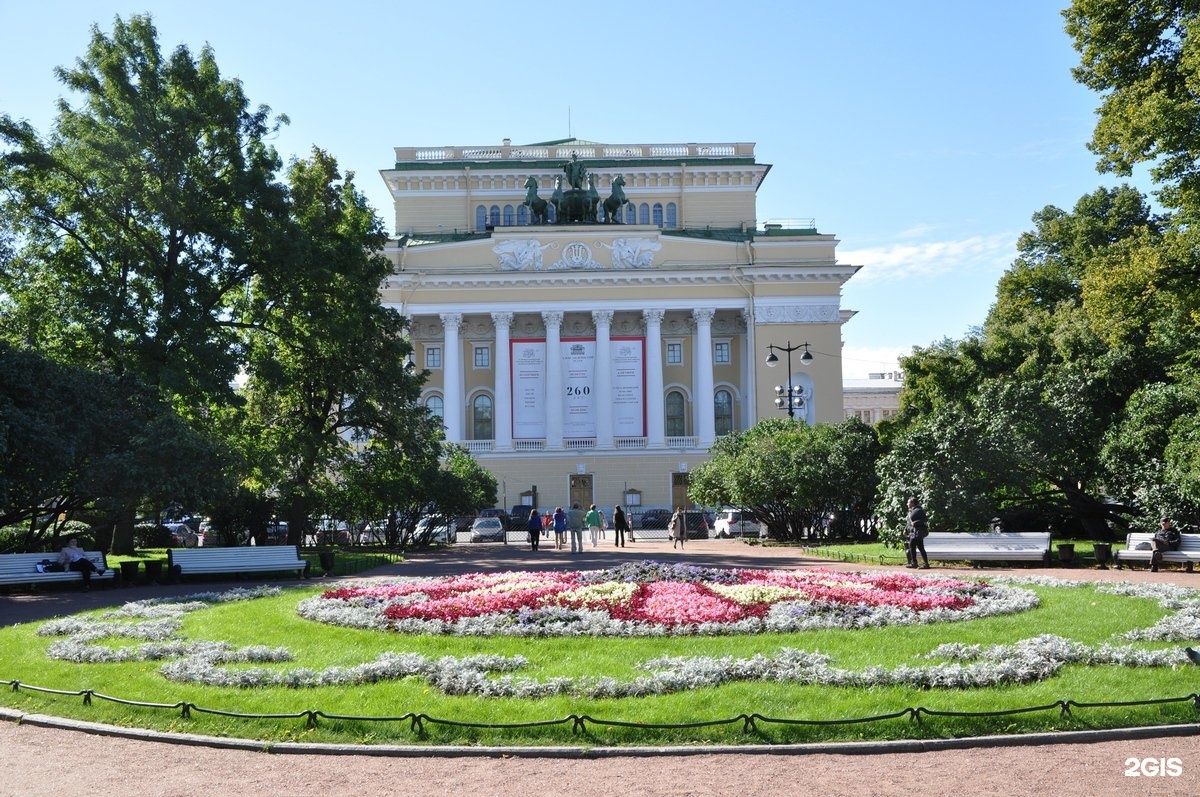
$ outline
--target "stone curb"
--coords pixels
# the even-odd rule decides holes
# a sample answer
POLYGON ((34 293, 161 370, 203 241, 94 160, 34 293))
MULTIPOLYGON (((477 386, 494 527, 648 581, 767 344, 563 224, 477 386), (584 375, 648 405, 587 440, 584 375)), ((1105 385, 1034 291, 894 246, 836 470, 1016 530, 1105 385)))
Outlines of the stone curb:
POLYGON ((877 755, 970 749, 1092 743, 1192 736, 1200 736, 1200 724, 1156 726, 1113 729, 941 739, 783 745, 747 745, 624 747, 567 746, 527 747, 490 746, 486 747, 395 745, 357 745, 285 742, 277 743, 130 728, 21 712, 0 707, 0 720, 40 727, 152 742, 289 755, 360 755, 380 757, 495 757, 573 759, 713 755, 877 755))

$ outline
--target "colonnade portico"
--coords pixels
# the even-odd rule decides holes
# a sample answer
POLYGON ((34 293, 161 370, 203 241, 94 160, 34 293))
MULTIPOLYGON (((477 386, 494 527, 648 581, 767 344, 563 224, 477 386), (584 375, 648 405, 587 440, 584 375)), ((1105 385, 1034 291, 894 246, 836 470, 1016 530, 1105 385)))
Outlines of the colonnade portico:
MULTIPOLYGON (((429 390, 441 393, 446 439, 477 451, 596 449, 663 449, 680 446, 707 449, 715 440, 713 320, 720 308, 702 307, 688 310, 653 307, 635 310, 592 310, 441 312, 435 315, 441 322, 442 340, 432 341, 442 348, 439 392, 436 375, 429 390), (563 397, 568 382, 561 357, 551 355, 562 350, 564 320, 572 319, 574 332, 566 340, 567 345, 577 338, 581 317, 587 320, 587 340, 595 342, 591 389, 594 395, 594 435, 581 437, 565 431, 563 397), (515 395, 513 347, 522 344, 533 320, 539 320, 535 342, 545 344, 544 375, 544 437, 540 440, 514 434, 514 402, 523 400, 515 395), (469 388, 464 375, 469 363, 463 337, 464 318, 490 318, 493 346, 491 383, 480 387, 491 390, 494 410, 492 440, 471 439, 469 388), (670 438, 666 435, 665 400, 668 384, 665 374, 663 323, 671 312, 675 331, 685 322, 690 340, 690 378, 685 386, 690 408, 690 433, 681 436, 676 429, 670 438), (630 434, 627 427, 614 431, 613 362, 607 355, 614 343, 627 340, 641 347, 641 395, 643 423, 639 434, 630 434), (620 312, 624 322, 620 335, 614 335, 613 320, 620 312), (638 328, 631 334, 629 321, 635 312, 638 328), (520 324, 524 332, 514 333, 514 324, 520 324)), ((744 318, 744 307, 727 308, 739 321, 744 318)), ((748 335, 743 334, 742 358, 749 358, 748 335)), ((745 386, 739 386, 738 400, 747 401, 745 386)))

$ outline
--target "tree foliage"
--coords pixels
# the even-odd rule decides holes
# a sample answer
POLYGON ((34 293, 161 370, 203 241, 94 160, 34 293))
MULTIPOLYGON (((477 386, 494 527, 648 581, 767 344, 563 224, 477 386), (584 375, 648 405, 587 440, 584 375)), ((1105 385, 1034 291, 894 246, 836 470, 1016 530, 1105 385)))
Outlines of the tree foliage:
POLYGON ((747 431, 724 436, 714 446, 711 459, 692 472, 689 481, 689 497, 702 504, 712 506, 730 505, 748 509, 769 526, 771 535, 781 540, 825 535, 827 518, 836 517, 846 530, 853 530, 858 522, 869 515, 874 502, 877 483, 874 466, 882 450, 872 429, 854 418, 841 424, 812 426, 783 419, 768 419, 747 431))

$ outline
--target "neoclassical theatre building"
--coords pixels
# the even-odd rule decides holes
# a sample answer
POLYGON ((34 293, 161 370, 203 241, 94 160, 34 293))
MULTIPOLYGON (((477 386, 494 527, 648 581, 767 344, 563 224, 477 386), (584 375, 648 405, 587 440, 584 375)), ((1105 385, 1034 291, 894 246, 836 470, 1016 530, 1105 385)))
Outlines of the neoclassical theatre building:
POLYGON ((811 222, 763 223, 756 214, 756 192, 772 167, 756 161, 753 143, 608 144, 572 139, 525 145, 396 148, 394 168, 381 171, 394 199, 396 239, 387 249, 395 270, 383 287, 383 300, 410 319, 417 366, 430 372, 421 401, 444 420, 447 438, 466 446, 498 479, 502 506, 532 502, 541 508, 596 503, 608 511, 618 503, 638 509, 686 504, 687 478, 719 436, 749 427, 764 417, 791 417, 803 423, 842 421, 841 325, 853 314, 841 307, 841 287, 859 267, 837 263, 835 236, 819 233, 811 222), (776 386, 794 395, 779 399, 776 386))

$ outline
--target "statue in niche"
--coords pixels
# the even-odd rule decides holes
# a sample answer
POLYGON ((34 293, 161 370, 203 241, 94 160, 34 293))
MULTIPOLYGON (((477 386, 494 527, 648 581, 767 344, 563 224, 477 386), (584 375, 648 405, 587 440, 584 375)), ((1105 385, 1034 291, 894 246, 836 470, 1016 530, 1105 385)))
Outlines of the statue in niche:
POLYGON ((527 179, 525 186, 527 189, 527 194, 523 204, 529 207, 531 212, 530 224, 547 224, 549 220, 548 211, 548 202, 537 195, 538 189, 538 182, 535 177, 531 176, 527 179))

